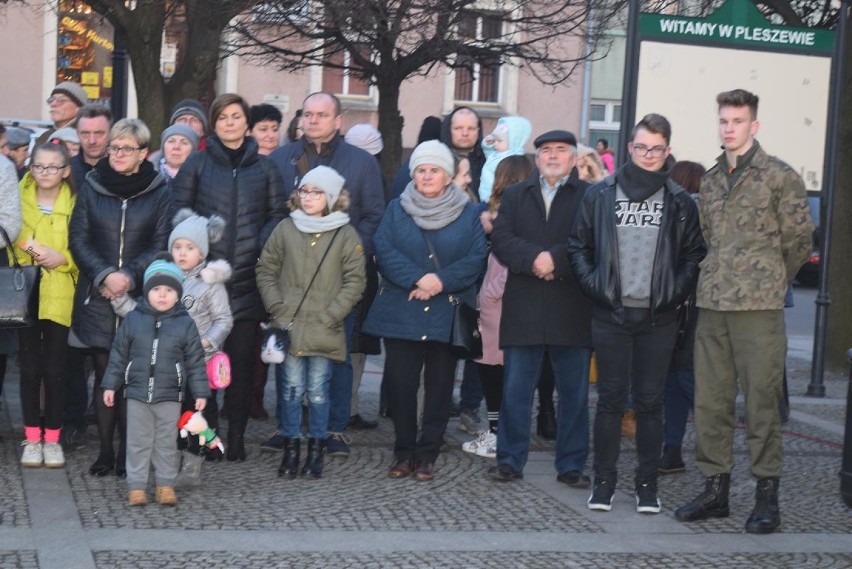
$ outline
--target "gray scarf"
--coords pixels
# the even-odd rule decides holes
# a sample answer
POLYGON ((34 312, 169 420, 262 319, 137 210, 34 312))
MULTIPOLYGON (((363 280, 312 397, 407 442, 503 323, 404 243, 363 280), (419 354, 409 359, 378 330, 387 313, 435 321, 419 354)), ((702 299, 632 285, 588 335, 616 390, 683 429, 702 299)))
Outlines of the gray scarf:
POLYGON ((445 227, 454 221, 459 217, 470 200, 467 195, 455 182, 451 182, 442 195, 434 198, 428 198, 422 195, 414 186, 415 182, 411 181, 400 196, 400 204, 404 211, 410 215, 417 226, 424 230, 437 230, 445 227))
POLYGON ((348 214, 342 211, 337 211, 321 217, 310 216, 301 210, 297 210, 290 213, 290 217, 298 230, 304 233, 320 233, 330 231, 346 225, 350 222, 350 218, 348 214))

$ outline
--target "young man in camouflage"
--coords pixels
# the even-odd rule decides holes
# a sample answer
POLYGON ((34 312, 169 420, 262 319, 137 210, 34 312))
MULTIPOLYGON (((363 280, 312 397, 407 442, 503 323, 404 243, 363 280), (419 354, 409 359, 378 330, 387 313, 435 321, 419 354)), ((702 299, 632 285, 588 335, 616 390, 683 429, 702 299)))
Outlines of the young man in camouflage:
POLYGON ((782 464, 782 446, 778 405, 781 397, 786 344, 783 310, 785 291, 810 252, 813 227, 802 180, 790 166, 765 152, 756 141, 758 96, 740 89, 718 94, 719 133, 725 151, 701 181, 699 205, 701 224, 708 251, 700 267, 696 304, 700 308, 695 347, 695 420, 698 467, 707 478, 704 491, 674 514, 681 522, 729 516, 728 496, 733 458, 734 406, 738 379, 744 395, 751 471, 757 479, 756 504, 744 527, 748 533, 771 533, 779 527, 778 490, 782 464))

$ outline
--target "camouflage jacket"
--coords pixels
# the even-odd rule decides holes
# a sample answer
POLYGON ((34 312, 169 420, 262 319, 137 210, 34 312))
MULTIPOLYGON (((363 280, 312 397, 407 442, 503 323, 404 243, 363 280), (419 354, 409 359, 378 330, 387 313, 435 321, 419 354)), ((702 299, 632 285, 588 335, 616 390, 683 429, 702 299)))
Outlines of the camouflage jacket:
POLYGON ((729 191, 726 171, 727 163, 724 152, 717 160, 717 164, 705 174, 700 187, 699 211, 702 231, 707 247, 707 255, 701 263, 697 292, 697 307, 720 311, 779 310, 783 308, 786 289, 811 252, 813 225, 802 180, 789 165, 758 148, 746 169, 729 191))

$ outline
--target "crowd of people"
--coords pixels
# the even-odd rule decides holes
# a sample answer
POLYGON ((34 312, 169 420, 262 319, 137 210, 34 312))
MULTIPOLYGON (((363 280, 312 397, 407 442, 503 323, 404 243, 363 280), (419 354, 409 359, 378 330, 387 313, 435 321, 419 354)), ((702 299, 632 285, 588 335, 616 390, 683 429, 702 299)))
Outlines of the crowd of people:
POLYGON ((457 411, 460 428, 474 436, 461 450, 496 460, 487 475, 500 483, 522 479, 530 444, 533 404, 538 390, 537 432, 554 440, 556 480, 574 488, 591 488, 588 508, 607 512, 613 507, 625 411, 635 416, 637 512, 659 513, 658 477, 685 470, 681 448, 689 414, 694 410, 698 467, 707 478, 704 491, 674 513, 682 522, 727 516, 736 387, 744 392, 752 475, 757 478, 755 507, 744 526, 749 533, 770 533, 779 527, 778 491, 782 460, 779 413, 785 352, 783 309, 787 288, 810 251, 812 225, 802 181, 787 164, 767 154, 756 141, 758 96, 741 89, 718 94, 719 134, 724 150, 710 170, 671 155, 672 126, 662 114, 646 114, 631 131, 621 167, 605 139, 590 149, 564 129, 535 135, 533 161, 525 155, 534 128, 525 117, 504 117, 485 135, 479 115, 469 106, 424 121, 417 145, 391 184, 383 184, 377 158, 384 146, 376 127, 364 124, 344 129, 341 103, 332 93, 310 94, 283 133, 283 116, 274 106, 249 104, 237 94, 221 94, 206 111, 195 99, 177 103, 153 153, 150 130, 138 118, 113 121, 109 109, 88 102, 81 86, 64 81, 47 99, 54 125, 37 140, 29 156, 29 135, 13 128, 0 130, 0 224, 9 236, 1 261, 41 266, 38 323, 15 333, 0 329, 0 353, 18 352, 24 428, 21 465, 62 468, 65 453, 83 444, 91 398, 100 447, 90 475, 127 477, 129 506, 146 505, 150 465, 155 466, 155 500, 164 505, 176 504, 175 484, 198 485, 204 461, 246 461, 245 431, 250 418, 263 418, 266 368, 259 354, 277 350, 275 431, 259 450, 282 453, 278 476, 321 478, 325 457, 349 456, 350 431, 378 426, 358 412, 358 391, 367 355, 385 351, 380 413, 394 421, 394 449, 387 477, 432 481, 450 417, 457 411), (482 356, 465 361, 459 403, 452 401, 459 356, 449 344, 459 303, 478 309, 482 356), (185 426, 187 412, 205 424, 205 438, 178 442, 178 417, 185 426), (597 404, 590 434, 589 379, 593 351, 597 362, 597 404), (230 377, 222 384, 222 356, 227 356, 230 377), (86 370, 93 372, 94 390, 89 392, 86 370))

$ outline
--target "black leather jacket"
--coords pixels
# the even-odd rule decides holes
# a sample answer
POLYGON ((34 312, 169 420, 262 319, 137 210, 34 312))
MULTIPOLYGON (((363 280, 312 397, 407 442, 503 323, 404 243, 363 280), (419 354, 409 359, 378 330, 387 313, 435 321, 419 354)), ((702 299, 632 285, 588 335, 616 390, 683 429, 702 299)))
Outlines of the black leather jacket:
MULTIPOLYGON (((612 175, 587 190, 576 219, 568 247, 570 262, 581 288, 595 303, 596 307, 609 310, 612 323, 622 324, 624 320, 624 308, 622 304, 615 218, 615 203, 616 187, 615 176, 612 175)), ((699 264, 707 252, 701 233, 697 208, 693 198, 681 187, 669 179, 665 186, 663 216, 652 273, 650 304, 653 321, 657 315, 675 310, 694 292, 698 276, 699 264)))

